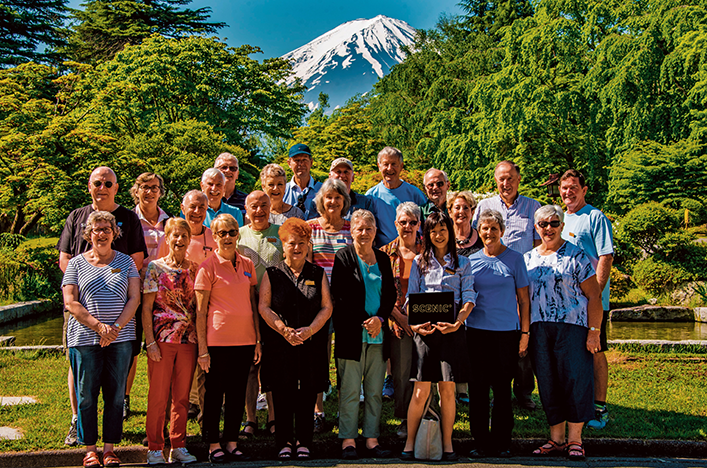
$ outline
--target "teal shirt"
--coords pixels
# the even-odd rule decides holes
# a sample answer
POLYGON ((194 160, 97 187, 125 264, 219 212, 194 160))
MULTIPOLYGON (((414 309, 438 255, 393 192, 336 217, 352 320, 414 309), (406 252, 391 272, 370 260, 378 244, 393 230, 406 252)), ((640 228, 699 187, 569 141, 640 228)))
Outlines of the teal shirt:
MULTIPOLYGON (((365 311, 369 317, 377 315, 381 305, 382 283, 382 276, 379 267, 377 263, 371 266, 367 265, 360 257, 357 257, 364 282, 366 294, 365 301, 365 311)), ((364 327, 362 333, 362 342, 369 344, 383 344, 383 334, 382 330, 375 338, 371 337, 364 327)))

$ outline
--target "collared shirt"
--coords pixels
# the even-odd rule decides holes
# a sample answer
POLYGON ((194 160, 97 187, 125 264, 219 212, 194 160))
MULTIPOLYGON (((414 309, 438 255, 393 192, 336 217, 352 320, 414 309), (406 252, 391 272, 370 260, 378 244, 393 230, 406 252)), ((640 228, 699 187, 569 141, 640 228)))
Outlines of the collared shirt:
POLYGON ((255 267, 258 284, 260 284, 261 279, 267 268, 278 264, 283 258, 283 247, 278 232, 280 226, 272 223, 268 228, 262 231, 257 231, 252 229, 251 225, 246 226, 241 229, 237 244, 239 253, 252 261, 255 267))
POLYGON ((207 320, 207 346, 243 346, 256 344, 256 337, 253 312, 250 291, 251 286, 257 286, 257 280, 253 263, 248 259, 236 253, 236 264, 222 257, 216 252, 200 265, 194 285, 194 290, 210 291, 207 320))
POLYGON ((452 257, 450 253, 444 256, 445 265, 441 265, 434 255, 431 255, 430 262, 426 272, 422 272, 420 264, 421 256, 417 256, 414 260, 408 285, 408 296, 413 293, 453 291, 455 306, 462 306, 467 303, 476 303, 477 293, 474 288, 474 280, 469 259, 465 257, 458 257, 458 265, 457 269, 452 268, 452 257))
POLYGON ((165 235, 164 230, 166 220, 170 217, 162 209, 158 207, 159 214, 157 223, 153 225, 144 217, 138 205, 136 205, 134 210, 140 220, 144 238, 147 247, 148 255, 144 257, 142 269, 146 269, 150 262, 158 258, 159 246, 165 235))
POLYGON ((478 218, 483 211, 490 210, 496 210, 503 216, 505 225, 505 230, 502 240, 503 244, 519 253, 523 254, 533 249, 534 240, 540 240, 540 236, 536 231, 534 225, 534 212, 541 207, 539 202, 533 199, 519 195, 510 207, 507 207, 500 195, 495 196, 480 201, 472 219, 472 227, 477 228, 478 218))
MULTIPOLYGON (((587 204, 576 213, 570 214, 566 213, 564 219, 565 225, 562 232, 562 238, 577 246, 583 250, 596 270, 600 256, 614 254, 612 225, 606 216, 599 209, 587 204)), ((608 281, 602 293, 602 305, 604 310, 610 310, 609 297, 610 281, 608 281)))
POLYGON ((305 215, 305 219, 311 219, 310 212, 311 201, 312 201, 321 187, 323 183, 315 181, 310 174, 309 182, 307 186, 304 190, 295 182, 294 177, 286 185, 286 189, 283 201, 286 203, 303 209, 305 215), (302 203, 298 204, 301 194, 304 198, 302 203))
POLYGON ((420 189, 404 181, 401 184, 397 189, 389 189, 381 182, 367 191, 366 196, 376 198, 377 218, 378 223, 375 246, 380 247, 389 243, 395 239, 398 235, 394 222, 396 218, 396 209, 398 205, 406 201, 410 201, 418 205, 424 205, 427 199, 420 189))
POLYGON ((443 209, 441 209, 430 200, 428 199, 426 203, 420 206, 421 212, 421 220, 422 222, 431 214, 435 212, 441 212, 445 214, 449 215, 446 203, 443 205, 443 209))
POLYGON ((225 200, 228 204, 236 207, 245 212, 245 200, 248 194, 239 190, 235 187, 234 190, 230 197, 225 200))
MULTIPOLYGON (((187 259, 197 264, 197 266, 213 254, 217 247, 216 241, 213 238, 212 231, 204 225, 202 233, 198 235, 192 234, 190 243, 187 249, 186 256, 187 259)), ((169 254, 169 247, 166 242, 166 238, 163 238, 160 243, 157 258, 162 258, 169 254)))
MULTIPOLYGON (((404 314, 403 308, 407 292, 409 277, 405 278, 405 267, 401 268, 401 264, 404 262, 399 249, 401 240, 400 237, 396 237, 393 241, 379 249, 389 256, 397 293, 397 299, 396 304, 404 314)), ((416 236, 416 241, 415 245, 417 254, 421 249, 421 239, 418 232, 416 236)), ((410 272, 411 268, 407 270, 410 272)))
MULTIPOLYGON (((203 223, 205 226, 210 228, 212 222, 215 217, 222 213, 232 214, 238 223, 239 227, 244 227, 244 220, 242 211, 238 208, 234 206, 227 204, 222 198, 221 204, 218 210, 214 210, 209 206, 207 206, 207 211, 205 219, 203 223)), ((182 213, 181 217, 184 217, 182 213)))

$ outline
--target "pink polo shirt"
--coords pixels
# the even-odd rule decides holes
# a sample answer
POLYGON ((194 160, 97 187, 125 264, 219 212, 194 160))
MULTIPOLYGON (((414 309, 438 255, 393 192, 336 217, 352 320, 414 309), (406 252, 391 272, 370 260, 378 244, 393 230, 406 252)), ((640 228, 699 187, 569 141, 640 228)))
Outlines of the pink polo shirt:
POLYGON ((194 290, 210 291, 207 321, 207 346, 243 346, 256 344, 256 335, 250 296, 250 286, 258 286, 254 266, 251 260, 236 253, 236 269, 231 261, 225 259, 216 252, 200 265, 194 285, 194 290))
MULTIPOLYGON (((186 258, 198 264, 200 264, 212 255, 217 248, 217 245, 212 236, 212 232, 209 228, 204 227, 202 234, 191 236, 191 240, 186 253, 186 258)), ((167 256, 169 253, 169 247, 166 241, 166 237, 163 237, 159 245, 159 250, 157 258, 161 258, 167 256)))

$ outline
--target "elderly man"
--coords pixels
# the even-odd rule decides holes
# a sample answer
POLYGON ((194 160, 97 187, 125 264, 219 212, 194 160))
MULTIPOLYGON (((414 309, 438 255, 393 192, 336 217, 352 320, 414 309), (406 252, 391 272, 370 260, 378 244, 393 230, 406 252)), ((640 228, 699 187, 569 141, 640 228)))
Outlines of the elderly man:
POLYGON ((243 211, 245 208, 245 203, 246 193, 236 189, 235 185, 239 177, 239 161, 235 156, 228 152, 224 152, 217 157, 214 163, 214 167, 220 170, 225 175, 224 193, 223 197, 228 204, 236 207, 243 211))
MULTIPOLYGON (((355 174, 353 164, 349 159, 341 157, 336 159, 331 163, 330 168, 329 178, 340 180, 344 183, 349 191, 351 201, 351 205, 347 213, 343 218, 349 220, 353 212, 359 209, 365 209, 372 212, 374 216, 377 214, 375 200, 367 196, 351 190, 351 186, 354 180, 355 174)), ((309 208, 310 220, 319 216, 316 208, 316 204, 312 201, 309 208)))
MULTIPOLYGON (((282 254, 283 250, 282 245, 278 232, 280 226, 269 222, 270 208, 270 198, 262 191, 257 190, 247 196, 245 205, 250 224, 242 228, 238 240, 238 249, 241 254, 252 260, 255 267, 257 280, 259 285, 267 268, 278 264, 283 258, 282 254)), ((246 392, 246 421, 243 425, 241 436, 252 437, 257 426, 256 410, 257 406, 259 380, 258 376, 260 365, 251 365, 246 392)), ((274 430, 274 414, 271 394, 269 391, 266 396, 268 405, 268 431, 274 430)))
POLYGON ((306 220, 317 216, 315 209, 313 216, 310 212, 310 206, 322 183, 316 181, 311 177, 310 173, 313 161, 311 151, 307 145, 299 143, 294 145, 289 149, 288 158, 288 164, 293 173, 291 181, 286 184, 286 191, 283 200, 286 203, 297 207, 304 212, 306 220))
POLYGON ((424 175, 423 181, 428 200, 421 208, 422 218, 423 222, 432 212, 441 212, 448 215, 447 202, 447 195, 450 185, 447 175, 445 172, 435 168, 430 168, 424 175))
POLYGON ((375 244, 377 248, 388 244, 398 236, 395 226, 396 208, 401 203, 410 201, 418 205, 424 205, 427 200, 421 190, 401 179, 400 174, 403 168, 403 154, 396 148, 388 146, 382 149, 379 153, 377 159, 378 168, 383 178, 381 182, 367 191, 366 195, 376 199, 378 227, 375 244))
POLYGON ((214 168, 210 168, 203 173, 200 184, 202 191, 208 199, 208 205, 204 225, 210 227, 212 221, 218 214, 225 213, 231 214, 236 220, 241 227, 244 223, 243 213, 240 209, 225 202, 224 196, 225 175, 218 169, 214 168))
MULTIPOLYGON (((519 166, 510 161, 501 161, 495 168, 494 175, 499 195, 480 201, 474 215, 472 222, 475 228, 479 215, 484 211, 492 209, 497 211, 503 215, 506 228, 502 240, 504 245, 523 254, 531 250, 540 243, 539 235, 534 228, 534 213, 541 206, 539 202, 518 193, 519 186, 522 179, 519 166)), ((531 410, 536 408, 535 402, 530 398, 535 385, 531 362, 529 356, 520 358, 513 385, 513 390, 517 400, 522 407, 531 410)))
POLYGON ((588 422, 587 426, 594 429, 603 429, 608 421, 607 397, 608 377, 608 365, 605 352, 608 348, 606 328, 609 306, 610 273, 613 262, 613 235, 611 223, 600 210, 588 204, 585 199, 588 189, 583 175, 578 171, 570 169, 560 177, 560 195, 566 208, 562 238, 581 248, 589 258, 596 271, 596 277, 602 292, 602 303, 604 312, 600 331, 600 349, 594 355, 594 381, 595 419, 588 422))
MULTIPOLYGON (((91 173, 88 183, 88 190, 93 203, 74 210, 69 214, 57 246, 59 252, 59 268, 65 272, 70 259, 89 250, 91 245, 83 238, 83 228, 90 214, 95 211, 107 211, 113 214, 123 234, 115 239, 112 247, 118 251, 131 256, 139 269, 142 265, 143 260, 148 253, 143 234, 141 223, 136 213, 116 203, 115 199, 118 189, 117 177, 113 170, 107 167, 98 167, 91 173)), ((74 377, 70 367, 67 380, 73 416, 69 432, 65 439, 65 444, 72 446, 77 445, 77 404, 74 377)), ((65 311, 63 336, 65 340, 68 316, 69 312, 65 311)))

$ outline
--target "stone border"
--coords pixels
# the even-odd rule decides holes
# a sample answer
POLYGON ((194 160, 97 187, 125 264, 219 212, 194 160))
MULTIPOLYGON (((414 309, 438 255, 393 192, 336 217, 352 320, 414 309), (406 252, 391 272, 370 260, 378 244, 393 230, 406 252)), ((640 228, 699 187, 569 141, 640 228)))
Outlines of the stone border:
POLYGON ((12 304, 0 307, 0 325, 4 325, 21 319, 26 318, 46 312, 56 306, 49 300, 45 299, 43 300, 36 300, 12 304))

